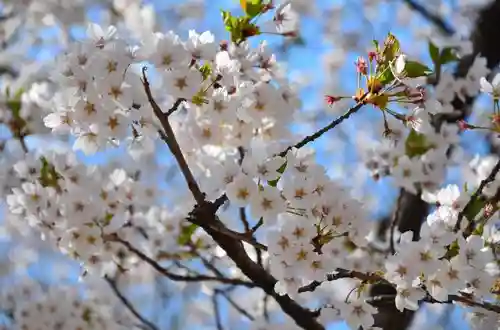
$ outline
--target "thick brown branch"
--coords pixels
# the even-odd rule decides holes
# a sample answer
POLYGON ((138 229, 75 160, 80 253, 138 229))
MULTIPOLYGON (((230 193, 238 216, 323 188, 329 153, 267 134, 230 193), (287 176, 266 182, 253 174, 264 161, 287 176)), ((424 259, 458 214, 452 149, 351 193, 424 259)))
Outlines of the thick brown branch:
POLYGON ((317 330, 324 330, 324 327, 316 321, 317 314, 301 306, 287 295, 279 295, 274 291, 274 287, 277 282, 275 278, 260 265, 253 261, 246 252, 241 241, 223 234, 225 226, 215 215, 214 205, 206 201, 204 204, 198 207, 193 211, 191 221, 196 224, 202 227, 226 253, 229 258, 234 261, 243 274, 252 280, 254 284, 262 289, 274 298, 280 306, 282 310, 294 320, 296 324, 304 329, 317 330))

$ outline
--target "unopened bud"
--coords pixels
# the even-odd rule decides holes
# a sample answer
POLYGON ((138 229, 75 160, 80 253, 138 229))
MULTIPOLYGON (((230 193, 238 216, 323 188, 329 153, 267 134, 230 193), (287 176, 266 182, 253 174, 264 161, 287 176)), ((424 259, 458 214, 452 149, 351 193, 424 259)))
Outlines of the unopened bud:
POLYGON ((341 99, 341 97, 337 97, 329 95, 326 95, 325 97, 325 101, 330 105, 332 105, 341 99))

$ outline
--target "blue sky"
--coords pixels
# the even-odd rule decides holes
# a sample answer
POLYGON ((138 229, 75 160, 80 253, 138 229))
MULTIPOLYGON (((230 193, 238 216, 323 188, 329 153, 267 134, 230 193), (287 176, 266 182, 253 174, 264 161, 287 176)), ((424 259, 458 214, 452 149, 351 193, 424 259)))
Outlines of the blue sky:
MULTIPOLYGON (((323 101, 321 87, 326 80, 324 68, 321 63, 321 57, 331 46, 321 38, 321 27, 315 19, 305 18, 302 27, 302 34, 306 41, 306 46, 293 48, 287 56, 290 69, 307 72, 313 78, 310 85, 302 91, 301 96, 304 103, 304 111, 320 106, 323 101)), ((207 8, 207 15, 202 22, 198 21, 191 21, 175 30, 180 34, 187 35, 188 28, 196 28, 200 30, 211 29, 220 38, 226 38, 227 34, 224 30, 220 16, 220 9, 228 9, 239 10, 239 0, 212 0, 207 8)), ((405 27, 395 27, 390 23, 394 15, 394 4, 380 5, 377 21, 367 23, 371 28, 372 36, 367 37, 368 43, 372 38, 381 39, 390 31, 398 37, 402 43, 403 49, 410 46, 413 41, 411 34, 405 27)), ((335 168, 335 163, 348 164, 353 164, 357 161, 359 156, 353 146, 354 141, 347 141, 346 145, 340 148, 337 154, 325 151, 327 146, 333 142, 326 136, 313 145, 319 150, 317 157, 319 161, 329 168, 335 168)), ((396 197, 397 190, 391 186, 389 180, 383 180, 376 182, 369 180, 366 184, 366 190, 378 194, 385 200, 390 200, 396 197)), ((355 91, 355 79, 353 63, 358 54, 349 54, 346 64, 341 70, 342 76, 347 78, 342 83, 346 92, 355 91)), ((365 122, 377 118, 375 112, 365 111, 362 116, 358 114, 353 120, 343 123, 342 131, 348 136, 355 134, 360 121, 365 122)), ((464 141, 464 146, 476 152, 485 153, 485 144, 479 141, 477 134, 469 132, 464 141)), ((357 28, 360 23, 356 11, 349 11, 343 17, 342 28, 347 31, 357 28)), ((50 272, 50 263, 43 262, 33 267, 32 274, 37 277, 42 277, 50 272)), ((391 211, 392 203, 380 203, 373 211, 373 218, 376 219, 391 211)), ((326 0, 317 2, 319 10, 338 4, 349 5, 355 0, 326 0)), ((88 162, 97 163, 103 162, 107 157, 119 155, 120 151, 116 150, 110 153, 89 157, 80 156, 88 162)), ((54 49, 35 49, 33 55, 43 60, 53 56, 54 49)), ((175 4, 175 1, 153 0, 152 3, 159 8, 175 4)), ((448 179, 449 183, 457 180, 458 171, 451 171, 448 179)), ((337 324, 330 329, 348 329, 345 325, 337 324)), ((275 43, 279 41, 278 37, 270 37, 271 42, 275 43)), ((334 116, 329 116, 322 123, 332 120, 334 116)), ((95 20, 95 11, 88 16, 95 20)), ((427 49, 423 46, 421 54, 426 54, 427 49)), ((303 128, 297 128, 297 131, 306 132, 303 128)), ((47 37, 53 33, 47 31, 47 37)), ((37 145, 33 140, 31 146, 37 145)), ((76 269, 73 276, 77 276, 76 269)), ((425 25, 426 21, 420 20, 425 25)))

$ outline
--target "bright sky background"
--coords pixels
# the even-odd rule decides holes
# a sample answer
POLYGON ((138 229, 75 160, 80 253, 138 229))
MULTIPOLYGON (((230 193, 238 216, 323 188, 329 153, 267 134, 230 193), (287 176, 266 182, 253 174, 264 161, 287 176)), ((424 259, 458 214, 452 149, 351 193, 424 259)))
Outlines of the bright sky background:
MULTIPOLYGON (((326 79, 321 57, 332 45, 321 38, 321 27, 317 21, 307 18, 303 21, 302 34, 306 41, 306 46, 293 48, 288 55, 288 65, 292 79, 299 72, 305 73, 312 78, 308 87, 303 90, 301 95, 304 103, 304 111, 322 106, 323 102, 322 87, 326 79)), ((339 172, 340 165, 354 164, 359 160, 353 140, 340 141, 331 135, 322 138, 314 145, 319 149, 318 160, 330 169, 330 174, 334 176, 344 175, 339 172)), ((212 30, 218 39, 227 38, 227 34, 224 30, 220 16, 220 9, 239 11, 239 4, 237 0, 210 0, 207 9, 207 15, 202 22, 192 22, 180 27, 175 27, 176 32, 185 37, 189 28, 197 27, 199 32, 208 29, 212 30)), ((399 38, 402 43, 402 48, 413 46, 413 39, 410 31, 403 27, 394 28, 392 21, 396 13, 393 5, 383 5, 379 8, 377 21, 366 22, 371 28, 373 35, 366 38, 368 47, 371 39, 383 39, 389 30, 399 38)), ((343 123, 342 130, 343 134, 350 136, 356 135, 358 130, 380 114, 370 110, 357 114, 353 119, 343 123)), ((391 186, 389 180, 382 180, 378 182, 369 179, 365 184, 364 189, 379 196, 382 201, 394 200, 397 190, 391 186)), ((345 65, 342 69, 342 84, 345 92, 354 91, 355 87, 355 73, 353 63, 358 54, 349 54, 345 65)), ((485 144, 473 133, 468 133, 463 143, 470 150, 481 153, 485 153, 485 144)), ((360 23, 357 11, 350 11, 343 18, 342 27, 347 31, 358 28, 360 23)), ((44 274, 50 274, 51 262, 43 262, 32 268, 33 275, 51 281, 44 274)), ((390 212, 393 203, 385 202, 375 204, 373 215, 375 219, 390 212)), ((325 0, 317 2, 319 10, 337 4, 348 5, 356 0, 325 0)), ((102 153, 96 156, 81 158, 93 163, 103 162, 107 157, 120 155, 120 149, 104 155, 102 153)), ((41 60, 53 57, 53 49, 43 49, 33 53, 41 60)), ((170 0, 152 0, 151 2, 161 8, 177 2, 170 0)), ((312 131, 313 127, 299 127, 295 130, 309 135, 312 131)), ((460 173, 452 170, 447 181, 456 181, 460 173)), ((455 317, 456 323, 449 329, 458 329, 464 324, 459 317, 455 317)), ((337 325, 330 329, 349 329, 344 325, 337 325)), ((423 44, 419 54, 426 54, 427 48, 423 44)), ((331 121, 335 116, 330 114, 323 122, 331 121)), ((38 147, 37 141, 29 141, 32 147, 38 147)), ((78 271, 73 267, 74 279, 78 276, 78 271)), ((91 19, 96 19, 95 13, 90 13, 91 19)), ((279 41, 277 37, 270 37, 271 41, 279 41)), ((420 20, 422 24, 426 24, 425 20, 420 20)), ((52 33, 47 32, 47 37, 52 33)))

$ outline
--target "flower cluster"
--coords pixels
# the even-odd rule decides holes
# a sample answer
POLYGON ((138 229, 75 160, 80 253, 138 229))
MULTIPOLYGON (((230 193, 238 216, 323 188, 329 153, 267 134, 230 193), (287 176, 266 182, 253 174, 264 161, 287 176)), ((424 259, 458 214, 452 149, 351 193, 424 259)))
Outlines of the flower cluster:
POLYGON ((217 45, 212 34, 208 31, 201 34, 191 31, 188 40, 184 41, 172 32, 152 34, 139 48, 131 48, 121 39, 116 36, 116 30, 111 26, 105 33, 99 26, 91 25, 88 33, 91 39, 77 44, 60 61, 60 69, 55 78, 62 89, 58 92, 56 111, 44 118, 45 124, 55 132, 69 132, 77 137, 73 148, 92 154, 108 144, 116 145, 126 140, 130 150, 152 152, 154 147, 152 141, 158 137, 158 124, 143 89, 139 75, 134 70, 136 64, 145 61, 152 63, 157 71, 159 83, 158 90, 166 91, 158 101, 171 106, 181 99, 187 114, 172 116, 176 122, 181 144, 186 152, 208 146, 217 146, 221 147, 247 145, 255 135, 270 141, 286 137, 286 127, 299 103, 291 87, 285 82, 274 57, 264 43, 254 52, 246 45, 217 45))
MULTIPOLYGON (((73 149, 89 154, 124 144, 136 163, 153 154, 159 138, 168 144, 195 199, 171 208, 159 184, 154 186, 141 177, 146 167, 137 170, 81 164, 73 153, 28 153, 4 158, 0 173, 10 216, 7 222, 22 233, 27 224, 53 247, 81 263, 86 272, 103 277, 125 273, 145 262, 170 279, 218 280, 225 284, 255 286, 269 290, 275 278, 274 295, 287 295, 299 303, 305 297, 320 304, 315 320, 325 324, 334 320, 345 320, 352 329, 372 329, 377 311, 367 289, 372 284, 384 284, 395 290, 393 300, 398 310, 417 310, 422 301, 433 303, 464 303, 475 327, 499 324, 498 290, 500 233, 497 228, 500 180, 494 159, 479 159, 474 163, 473 191, 453 185, 441 187, 447 168, 459 157, 449 157, 450 149, 459 152, 459 129, 476 127, 436 121, 442 114, 454 114, 453 99, 470 97, 481 91, 492 94, 498 117, 498 77, 490 84, 483 78, 488 72, 484 58, 476 57, 468 74, 458 80, 439 67, 446 61, 433 59, 438 68, 434 95, 425 87, 433 71, 422 64, 408 59, 391 33, 384 42, 356 61, 358 88, 352 99, 356 105, 321 131, 297 141, 288 129, 301 105, 296 92, 266 41, 252 49, 248 37, 264 33, 255 19, 273 8, 272 2, 242 1, 245 16, 239 18, 223 11, 224 24, 231 34, 231 41, 216 42, 213 34, 191 30, 185 40, 172 31, 149 33, 137 45, 120 35, 114 26, 89 25, 86 39, 71 45, 59 59, 50 84, 34 84, 28 92, 6 93, 1 119, 22 144, 26 135, 42 130, 34 113, 43 113, 43 125, 54 133, 74 136, 73 149), (307 145, 366 106, 381 111, 385 140, 366 153, 366 164, 375 177, 392 176, 396 185, 434 205, 418 235, 411 231, 397 233, 393 223, 386 247, 375 247, 368 223, 370 210, 339 182, 332 180, 307 145), (217 248, 219 236, 234 242, 236 248, 248 243, 257 249, 255 266, 245 254, 241 271, 256 283, 226 277, 206 256, 228 267, 227 273, 241 275, 227 255, 230 244, 217 248), (202 221, 196 217, 219 200, 229 201, 229 214, 237 207, 246 232, 232 231, 219 208, 202 221), (324 281, 351 278, 355 288, 344 298, 325 297, 318 288, 324 281), (184 258, 198 258, 215 276, 201 275, 175 262, 184 258), (158 263, 168 259, 179 273, 173 274, 158 263), (263 284, 251 276, 266 271, 263 284)), ((62 289, 26 296, 24 305, 12 305, 18 300, 16 294, 6 293, 0 306, 12 311, 18 328, 121 329, 103 302, 80 298, 75 291, 62 289)), ((282 36, 296 37, 298 27, 297 8, 304 7, 303 1, 285 1, 277 7, 270 25, 282 36)), ((330 105, 346 97, 328 95, 326 99, 330 105)), ((215 294, 225 294, 208 286, 202 288, 215 294)))
MULTIPOLYGON (((125 140, 137 141, 149 146, 159 136, 178 141, 183 152, 196 160, 199 175, 207 179, 201 183, 208 197, 213 198, 224 192, 231 204, 240 208, 249 207, 252 215, 268 233, 270 271, 278 280, 276 292, 294 297, 309 283, 347 271, 360 280, 357 292, 344 301, 330 301, 335 315, 346 320, 353 327, 371 328, 376 309, 367 302, 362 283, 384 280, 397 289, 396 304, 398 309, 416 309, 423 298, 446 302, 448 296, 468 294, 479 300, 489 300, 498 271, 491 253, 481 236, 469 235, 464 239, 456 228, 462 210, 470 196, 461 194, 455 186, 437 190, 449 162, 447 150, 458 142, 458 125, 443 125, 437 130, 431 129, 431 118, 446 111, 442 100, 432 100, 409 76, 414 65, 394 46, 397 40, 390 34, 383 49, 369 55, 370 61, 377 61, 377 68, 372 72, 361 58, 357 63, 359 77, 366 76, 367 93, 359 89, 354 99, 359 103, 377 107, 384 113, 385 133, 397 137, 395 145, 370 161, 372 170, 388 167, 397 184, 412 192, 423 191, 428 200, 440 205, 423 226, 420 240, 414 243, 411 232, 403 233, 397 243, 391 235, 394 254, 370 257, 373 253, 366 224, 367 210, 339 184, 329 179, 324 168, 315 162, 314 155, 303 148, 281 153, 282 140, 290 141, 286 127, 299 103, 275 59, 264 43, 254 52, 246 42, 216 44, 212 34, 191 32, 186 42, 172 32, 153 34, 138 47, 130 47, 111 26, 105 33, 99 26, 91 25, 89 31, 90 40, 79 43, 62 59, 57 83, 64 88, 57 93, 58 110, 44 118, 45 124, 55 132, 68 132, 78 137, 73 148, 92 153, 104 147, 109 142, 116 145, 125 140), (142 60, 153 64, 163 94, 159 97, 144 92, 146 82, 133 70, 142 60), (154 107, 159 104, 170 110, 163 113, 173 123, 175 137, 163 135, 154 107), (403 116, 388 108, 389 103, 405 101, 416 106, 403 116), (384 75, 391 71, 392 79, 384 75)), ((129 223, 145 224, 142 234, 151 243, 141 246, 154 255, 175 248, 175 243, 165 243, 165 235, 180 233, 183 216, 159 207, 151 194, 121 169, 107 174, 72 163, 68 158, 56 157, 42 163, 42 167, 21 177, 25 182, 7 198, 11 212, 22 215, 54 241, 64 252, 75 255, 88 268, 105 275, 117 254, 111 238, 118 236, 137 242, 137 232, 126 229, 129 223)), ((476 69, 462 81, 466 93, 477 93, 479 77, 484 73, 484 62, 476 59, 476 69)), ((438 85, 435 92, 443 98, 442 85, 438 85)))
MULTIPOLYGON (((39 231, 43 239, 64 253, 72 256, 85 264, 85 269, 104 275, 112 272, 121 261, 118 257, 120 245, 105 240, 115 235, 120 228, 132 226, 145 211, 149 211, 156 222, 156 231, 165 218, 153 216, 154 210, 149 208, 150 205, 155 205, 159 195, 154 187, 150 187, 136 180, 123 169, 110 170, 103 167, 88 167, 77 162, 73 154, 53 154, 45 158, 37 159, 31 156, 15 164, 13 169, 21 182, 19 187, 14 187, 11 194, 7 196, 7 203, 13 216, 9 220, 12 226, 21 227, 27 224, 39 231)), ((171 226, 176 226, 175 221, 171 226)))
POLYGON ((0 305, 3 310, 8 311, 12 318, 16 320, 16 329, 97 329, 131 329, 132 321, 130 315, 123 316, 116 318, 111 307, 106 304, 106 299, 101 299, 106 295, 91 297, 83 298, 75 287, 65 286, 50 287, 44 290, 39 283, 26 280, 13 287, 2 291, 0 297, 0 305))

